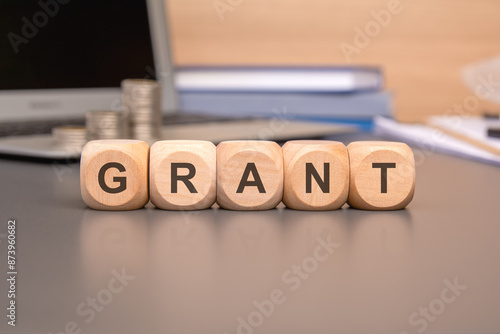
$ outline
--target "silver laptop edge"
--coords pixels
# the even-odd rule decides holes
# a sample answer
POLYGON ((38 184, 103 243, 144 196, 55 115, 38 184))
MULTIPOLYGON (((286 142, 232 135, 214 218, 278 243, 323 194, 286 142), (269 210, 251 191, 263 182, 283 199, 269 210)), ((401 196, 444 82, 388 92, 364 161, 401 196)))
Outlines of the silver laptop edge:
POLYGON ((174 81, 174 69, 172 65, 170 46, 170 40, 169 27, 167 23, 166 16, 167 14, 164 0, 147 0, 151 34, 156 71, 157 79, 162 82, 163 88, 163 109, 165 113, 172 114, 178 110, 177 97, 174 81))

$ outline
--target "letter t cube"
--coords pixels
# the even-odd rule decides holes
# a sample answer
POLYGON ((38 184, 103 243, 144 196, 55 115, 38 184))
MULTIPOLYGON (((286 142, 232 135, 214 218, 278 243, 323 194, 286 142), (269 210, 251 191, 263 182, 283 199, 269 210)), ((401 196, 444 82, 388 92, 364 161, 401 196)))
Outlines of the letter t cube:
POLYGON ((369 210, 395 210, 404 208, 410 203, 414 195, 415 183, 415 166, 413 152, 407 144, 395 142, 369 142, 354 142, 348 145, 350 164, 350 187, 348 199, 348 204, 354 208, 369 210))

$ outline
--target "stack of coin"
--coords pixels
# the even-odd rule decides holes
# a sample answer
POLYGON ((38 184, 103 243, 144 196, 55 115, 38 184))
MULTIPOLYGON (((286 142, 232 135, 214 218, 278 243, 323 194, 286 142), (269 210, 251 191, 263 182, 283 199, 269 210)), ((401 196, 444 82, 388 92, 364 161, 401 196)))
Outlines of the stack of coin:
POLYGON ((161 133, 162 118, 161 109, 161 84, 155 80, 135 79, 127 79, 122 81, 121 86, 122 86, 123 108, 129 120, 131 133, 134 138, 149 141, 159 138, 161 133))
POLYGON ((125 113, 111 110, 97 110, 95 111, 90 111, 86 113, 86 124, 89 140, 106 139, 124 139, 128 137, 128 121, 125 113))
POLYGON ((52 131, 53 140, 56 147, 63 148, 67 150, 71 150, 77 152, 81 152, 82 148, 87 142, 87 129, 83 126, 75 126, 70 125, 66 126, 62 126, 53 128, 52 131))

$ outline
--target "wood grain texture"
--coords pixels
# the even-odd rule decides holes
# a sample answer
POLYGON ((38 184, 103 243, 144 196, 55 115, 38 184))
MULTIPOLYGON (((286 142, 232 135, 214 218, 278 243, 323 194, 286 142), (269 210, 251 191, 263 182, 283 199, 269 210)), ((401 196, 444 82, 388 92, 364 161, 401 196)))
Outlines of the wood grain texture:
POLYGON ((87 143, 82 152, 80 167, 80 178, 81 194, 84 201, 90 208, 101 210, 130 210, 142 208, 149 201, 148 177, 149 155, 149 147, 145 142, 137 140, 98 140, 87 143), (98 180, 102 177, 102 183, 98 180))
POLYGON ((277 143, 269 141, 227 141, 220 143, 217 147, 217 203, 221 208, 235 210, 265 210, 274 208, 281 202, 283 194, 283 159, 281 147, 277 143))
POLYGON ((343 143, 334 141, 306 140, 288 141, 282 148, 284 163, 284 189, 283 202, 288 208, 300 210, 333 210, 341 208, 347 201, 349 186, 349 159, 347 149, 343 143), (311 164, 322 181, 318 182, 312 175, 311 166, 306 164, 311 164))
MULTIPOLYGON (((380 65, 385 71, 388 89, 395 92, 395 110, 399 121, 422 121, 427 115, 444 113, 456 104, 461 104, 471 93, 462 82, 460 70, 465 65, 500 54, 500 19, 500 0, 437 0, 401 1, 402 12, 392 16, 389 24, 381 29, 378 35, 370 39, 369 45, 347 60, 339 47, 343 42, 353 43, 356 27, 364 28, 367 23, 374 20, 372 13, 387 9, 390 0, 270 0, 232 1, 232 10, 225 12, 222 21, 214 8, 214 0, 168 0, 169 13, 173 44, 173 57, 176 65, 222 65, 226 64, 287 65, 380 65)), ((491 104, 482 102, 472 113, 476 113, 491 104)))
POLYGON ((213 143, 206 141, 184 140, 166 140, 157 142, 151 146, 150 169, 150 192, 151 202, 160 209, 173 210, 199 210, 209 208, 215 203, 216 197, 216 148, 213 143), (182 176, 190 176, 184 179, 182 176))
POLYGON ((412 151, 405 143, 391 142, 385 142, 367 141, 365 142, 353 142, 347 146, 349 152, 350 168, 350 184, 348 200, 348 204, 354 208, 368 210, 396 210, 404 208, 410 203, 413 198, 415 187, 415 169, 414 156, 412 151), (386 176, 384 180, 384 172, 386 176))

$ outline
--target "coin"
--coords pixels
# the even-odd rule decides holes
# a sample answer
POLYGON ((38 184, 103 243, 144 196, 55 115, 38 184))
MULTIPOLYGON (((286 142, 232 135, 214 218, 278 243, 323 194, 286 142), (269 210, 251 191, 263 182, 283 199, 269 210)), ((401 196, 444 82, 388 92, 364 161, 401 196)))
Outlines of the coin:
POLYGON ((128 138, 128 121, 125 113, 111 110, 94 110, 86 113, 86 126, 88 133, 89 140, 104 139, 121 139, 128 138))
POLYGON ((57 147, 71 150, 81 152, 82 148, 86 144, 88 140, 86 127, 82 126, 67 125, 53 128, 52 133, 54 145, 57 147))
POLYGON ((128 79, 121 81, 122 93, 123 109, 128 118, 132 137, 139 139, 148 141, 159 138, 161 134, 162 117, 161 110, 161 84, 155 80, 137 79, 128 79))

